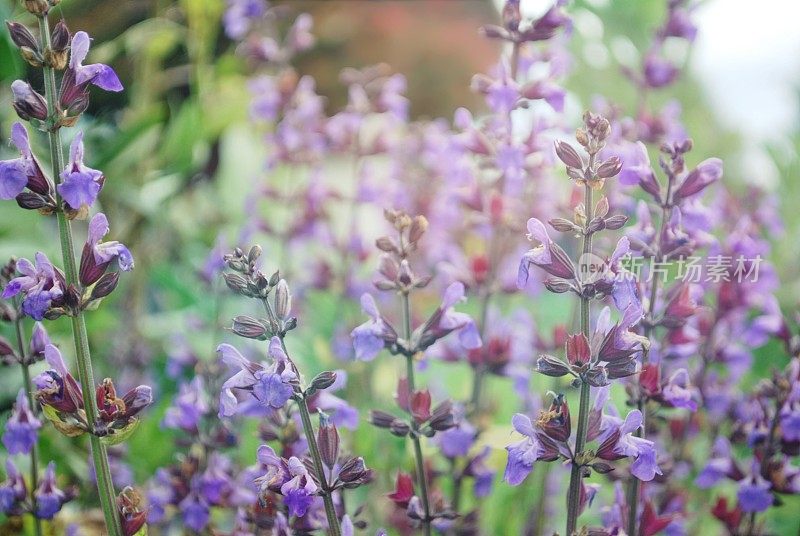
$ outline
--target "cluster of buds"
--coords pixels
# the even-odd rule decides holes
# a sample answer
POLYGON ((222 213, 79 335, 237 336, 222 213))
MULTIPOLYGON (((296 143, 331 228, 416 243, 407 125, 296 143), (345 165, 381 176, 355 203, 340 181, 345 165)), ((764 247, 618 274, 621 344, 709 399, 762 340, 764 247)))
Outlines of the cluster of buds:
POLYGON ((622 168, 622 163, 619 157, 613 156, 601 161, 598 157, 598 153, 606 146, 606 142, 611 132, 611 127, 609 121, 603 117, 588 111, 583 116, 584 126, 576 130, 576 139, 588 154, 588 161, 584 161, 578 151, 568 143, 563 141, 556 141, 555 146, 556 154, 562 162, 566 165, 567 175, 581 185, 587 183, 595 190, 602 188, 606 179, 612 178, 619 174, 622 168))
POLYGON ((269 318, 259 319, 243 314, 234 318, 231 330, 239 336, 259 340, 265 340, 275 337, 282 337, 297 326, 297 319, 291 315, 291 293, 285 280, 280 278, 280 272, 276 271, 268 278, 256 268, 263 249, 255 244, 246 255, 241 249, 236 248, 233 253, 224 255, 225 266, 234 271, 223 273, 223 277, 228 287, 237 294, 263 301, 269 318), (269 297, 274 289, 274 295, 270 304, 269 297))
POLYGON ((613 325, 609 323, 610 309, 604 308, 598 323, 598 330, 593 333, 590 340, 581 333, 568 335, 565 346, 566 362, 550 354, 542 354, 537 361, 537 372, 548 376, 559 377, 569 374, 575 377, 577 381, 585 381, 595 387, 608 386, 611 380, 629 376, 637 372, 636 354, 647 344, 647 340, 629 330, 638 318, 638 311, 630 306, 621 321, 613 325))
POLYGON ((494 25, 486 25, 481 28, 481 32, 488 38, 499 39, 517 44, 528 42, 543 41, 552 38, 559 29, 565 27, 569 22, 567 15, 561 11, 562 0, 557 2, 538 19, 526 21, 523 18, 520 7, 520 0, 509 0, 505 2, 502 14, 502 26, 494 25))
POLYGON ((434 437, 437 432, 442 432, 457 426, 457 420, 453 405, 450 400, 446 400, 431 408, 432 400, 429 390, 418 390, 410 393, 407 378, 400 378, 395 399, 399 407, 412 417, 409 422, 384 411, 374 410, 370 412, 370 422, 377 427, 387 429, 393 434, 400 437, 404 437, 410 434, 416 436, 434 437))
MULTIPOLYGON (((408 339, 398 335, 397 329, 381 314, 373 297, 365 293, 361 298, 362 309, 372 318, 353 330, 352 335, 357 359, 370 360, 385 348, 395 355, 412 356, 425 350, 437 341, 454 332, 458 332, 461 344, 468 351, 481 346, 480 336, 473 320, 469 315, 455 311, 454 306, 464 299, 464 285, 456 281, 445 290, 442 302, 426 322, 412 331, 408 339)), ((376 242, 376 247, 383 252, 379 262, 379 276, 374 283, 377 289, 384 291, 393 291, 406 296, 414 289, 424 288, 431 280, 430 276, 417 276, 410 267, 408 255, 416 249, 427 228, 427 220, 422 216, 412 217, 402 211, 386 210, 384 216, 397 232, 397 240, 387 236, 379 238, 376 242)))
POLYGON ((340 452, 340 440, 338 431, 336 426, 325 413, 319 411, 319 426, 317 434, 317 442, 324 465, 331 472, 327 484, 331 491, 339 489, 353 489, 370 482, 373 477, 373 471, 367 468, 362 457, 343 456, 340 452))
POLYGON ((130 436, 138 425, 138 414, 152 403, 152 389, 147 386, 139 386, 129 391, 121 398, 117 396, 112 380, 106 379, 97 387, 96 396, 100 412, 97 423, 89 423, 86 414, 81 386, 67 369, 60 352, 56 347, 50 344, 44 348, 45 361, 52 367, 34 378, 35 395, 42 407, 44 414, 62 434, 73 437, 88 433, 98 436, 107 444, 116 444, 130 436))

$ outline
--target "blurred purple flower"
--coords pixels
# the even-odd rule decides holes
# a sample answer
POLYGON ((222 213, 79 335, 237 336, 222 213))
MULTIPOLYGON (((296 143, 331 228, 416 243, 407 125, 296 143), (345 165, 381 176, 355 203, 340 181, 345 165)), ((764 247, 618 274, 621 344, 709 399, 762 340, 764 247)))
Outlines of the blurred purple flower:
POLYGON ((88 234, 86 246, 90 248, 93 253, 95 262, 99 265, 111 262, 114 258, 118 259, 119 267, 124 271, 129 271, 133 269, 134 265, 133 257, 127 247, 117 241, 101 242, 102 238, 108 234, 109 230, 109 223, 104 213, 97 213, 92 218, 88 227, 88 234))
POLYGON ((36 505, 36 516, 42 519, 52 519, 61 509, 63 505, 67 500, 67 496, 62 490, 57 487, 55 473, 55 462, 51 461, 48 465, 37 489, 34 494, 36 505))
POLYGON ((16 266, 18 272, 22 275, 11 280, 6 286, 2 295, 2 299, 9 299, 20 293, 24 295, 22 306, 23 312, 35 320, 39 321, 43 319, 53 300, 57 300, 63 296, 63 279, 50 262, 44 253, 37 252, 35 256, 35 266, 28 260, 23 258, 18 260, 16 266))
POLYGON ((5 430, 2 437, 2 441, 8 451, 9 454, 29 454, 37 440, 37 432, 41 427, 41 423, 31 410, 25 390, 21 389, 18 394, 15 405, 5 426, 5 430))

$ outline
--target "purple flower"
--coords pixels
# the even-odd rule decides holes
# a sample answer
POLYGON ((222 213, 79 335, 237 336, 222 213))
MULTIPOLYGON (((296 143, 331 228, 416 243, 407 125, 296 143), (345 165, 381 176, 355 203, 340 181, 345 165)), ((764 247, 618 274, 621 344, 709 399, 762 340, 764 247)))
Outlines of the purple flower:
POLYGON ((60 511, 62 506, 67 500, 67 496, 62 490, 57 487, 55 475, 55 463, 51 461, 48 465, 43 478, 34 494, 36 505, 36 516, 42 519, 51 519, 60 511))
MULTIPOLYGON (((460 282, 454 282, 448 286, 444 293, 441 304, 425 324, 416 330, 419 334, 418 350, 424 350, 438 340, 454 331, 458 331, 458 339, 463 348, 469 350, 480 348, 482 344, 479 332, 472 318, 466 313, 456 312, 453 308, 455 304, 465 300, 465 286, 460 282)), ((416 332, 412 338, 416 338, 416 332)))
POLYGON ((774 498, 770 490, 770 484, 758 474, 757 465, 754 469, 755 476, 744 479, 740 482, 737 494, 738 502, 739 506, 743 512, 747 513, 756 512, 762 512, 768 509, 774 503, 774 498))
POLYGON ((791 393, 780 412, 780 422, 782 437, 788 442, 800 441, 800 382, 795 381, 791 393))
POLYGON ((197 532, 203 531, 208 524, 210 516, 209 506, 205 500, 195 491, 185 497, 181 502, 179 506, 184 523, 187 527, 197 532))
POLYGON ((317 487, 307 470, 303 462, 296 457, 292 456, 286 463, 291 478, 281 486, 280 490, 290 515, 300 517, 304 516, 314 500, 317 487))
POLYGON ((680 203, 681 201, 697 194, 721 178, 723 174, 723 166, 722 161, 718 158, 710 158, 701 162, 697 167, 687 174, 675 191, 673 197, 676 202, 680 203))
POLYGON ((10 417, 6 423, 5 431, 1 440, 10 454, 26 454, 30 453, 37 440, 37 432, 41 427, 41 423, 32 412, 24 389, 21 389, 18 394, 16 403, 10 417))
POLYGON ((476 433, 475 427, 471 425, 468 421, 462 419, 457 426, 436 435, 434 440, 439 446, 443 455, 449 458, 454 458, 467 455, 475 441, 476 433))
POLYGON ((62 283, 64 278, 58 273, 44 253, 37 252, 35 256, 35 266, 26 259, 18 259, 16 267, 18 272, 22 275, 9 281, 2 294, 2 299, 8 299, 20 293, 24 295, 22 306, 23 312, 35 320, 42 320, 45 314, 50 307, 53 300, 57 300, 63 296, 62 283))
POLYGON ((528 416, 518 413, 512 417, 512 424, 515 430, 526 437, 522 440, 506 447, 508 454, 508 459, 503 479, 512 486, 520 485, 533 469, 533 465, 540 457, 544 450, 540 441, 539 435, 528 416))
POLYGON ((82 63, 88 54, 91 39, 87 33, 83 31, 77 31, 73 37, 71 47, 71 55, 69 64, 69 68, 75 72, 75 80, 78 85, 92 84, 105 90, 116 92, 121 91, 123 87, 118 77, 112 68, 103 64, 97 64, 83 65, 82 63))
POLYGON ((32 382, 36 389, 36 397, 43 405, 47 405, 66 413, 71 413, 83 407, 82 391, 77 382, 67 369, 60 352, 54 345, 48 344, 44 351, 45 359, 51 368, 35 377, 32 382))
POLYGON ((684 367, 674 372, 670 377, 666 385, 662 387, 662 395, 665 400, 674 407, 684 408, 693 411, 697 411, 697 403, 693 400, 694 390, 691 386, 688 372, 684 367))
POLYGON ((109 230, 109 225, 106 216, 102 213, 97 213, 92 218, 88 227, 88 235, 86 245, 93 253, 95 262, 99 265, 104 265, 110 262, 115 258, 118 258, 119 267, 124 271, 129 271, 133 269, 134 265, 133 257, 127 247, 117 241, 101 242, 102 238, 108 234, 109 230))
POLYGON ((27 497, 27 488, 23 477, 10 458, 6 458, 6 480, 0 484, 0 512, 9 515, 19 515, 24 511, 23 504, 27 497))
POLYGON ((83 205, 92 206, 96 199, 103 185, 105 179, 102 172, 88 167, 83 164, 84 151, 83 138, 83 133, 79 132, 72 141, 70 151, 70 161, 60 176, 63 182, 57 186, 58 191, 65 201, 74 209, 80 209, 83 205))
POLYGON ((731 449, 728 440, 724 437, 718 437, 715 441, 712 451, 712 455, 695 480, 695 485, 702 489, 707 489, 713 487, 721 480, 738 472, 731 458, 731 449))
POLYGON ((541 268, 551 275, 564 279, 575 279, 574 267, 563 249, 551 240, 543 223, 534 217, 527 221, 528 240, 537 240, 541 244, 524 254, 520 262, 517 279, 518 288, 523 289, 527 283, 529 275, 529 266, 533 264, 541 268))
POLYGON ((223 23, 226 35, 232 39, 240 39, 244 37, 250 29, 254 20, 263 16, 266 11, 267 3, 263 0, 229 0, 227 9, 223 17, 223 23))
POLYGON ((395 331, 383 318, 373 297, 366 293, 361 298, 362 310, 372 319, 352 330, 351 335, 357 359, 367 361, 374 359, 386 345, 392 344, 398 339, 395 331))
POLYGON ((181 429, 189 433, 196 433, 201 418, 210 410, 206 399, 203 380, 201 376, 196 376, 190 383, 182 383, 172 405, 167 409, 163 420, 162 425, 169 428, 181 429))
POLYGON ((223 384, 220 400, 220 417, 236 415, 239 403, 233 390, 248 392, 263 406, 270 410, 281 409, 293 395, 293 383, 297 379, 295 374, 290 368, 288 358, 283 350, 281 340, 277 337, 273 337, 269 345, 269 356, 275 361, 268 367, 248 361, 232 346, 228 344, 221 344, 217 350, 224 363, 239 370, 234 376, 230 378, 223 384))
POLYGON ((32 359, 39 360, 43 358, 45 347, 51 343, 48 333, 41 322, 35 322, 30 341, 30 354, 32 359))
POLYGON ((0 199, 12 199, 22 192, 26 186, 33 191, 44 195, 50 193, 50 182, 44 175, 30 148, 27 130, 21 123, 15 122, 12 127, 11 140, 13 144, 19 151, 21 156, 15 159, 0 161, 0 199))
POLYGON ((652 88, 660 88, 668 85, 675 81, 679 73, 679 69, 667 60, 660 56, 655 52, 647 53, 644 64, 644 71, 645 81, 648 86, 652 88))
POLYGON ((613 452, 621 455, 635 458, 630 469, 632 474, 642 481, 651 481, 657 474, 661 475, 662 471, 657 465, 655 445, 652 441, 632 435, 642 424, 642 413, 638 410, 634 410, 629 413, 619 429, 619 437, 613 452))

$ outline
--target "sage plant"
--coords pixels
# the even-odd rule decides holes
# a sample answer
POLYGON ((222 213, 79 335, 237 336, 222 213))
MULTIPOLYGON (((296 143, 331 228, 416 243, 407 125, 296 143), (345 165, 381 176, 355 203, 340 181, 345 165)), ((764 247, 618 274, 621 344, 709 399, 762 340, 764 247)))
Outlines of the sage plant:
POLYGON ((627 239, 621 239, 607 261, 595 255, 592 244, 596 235, 607 229, 619 229, 628 220, 625 216, 609 215, 609 205, 605 197, 594 203, 594 191, 602 189, 605 181, 619 174, 621 163, 615 156, 602 161, 597 158, 611 131, 611 124, 603 117, 587 112, 584 116, 584 126, 576 131, 576 139, 589 156, 586 160, 567 142, 556 142, 556 153, 567 167, 567 174, 584 188, 584 200, 575 207, 573 220, 554 218, 549 223, 556 230, 578 233, 582 236, 581 253, 577 269, 565 251, 550 238, 543 223, 534 218, 528 221, 529 238, 541 244, 524 255, 520 264, 518 283, 522 288, 527 282, 531 265, 539 267, 550 276, 543 285, 554 293, 574 292, 580 299, 580 332, 569 336, 566 343, 566 361, 544 354, 537 361, 537 372, 554 377, 571 375, 580 391, 577 423, 574 443, 569 442, 573 433, 569 407, 565 395, 556 395, 548 411, 543 411, 535 422, 525 415, 517 414, 513 420, 515 430, 526 437, 509 447, 505 478, 512 486, 521 483, 538 460, 553 461, 562 458, 567 460, 571 468, 567 500, 567 535, 577 531, 578 516, 586 505, 589 494, 582 481, 593 470, 604 474, 614 468, 608 462, 631 457, 630 472, 639 479, 650 480, 660 471, 656 463, 655 446, 652 442, 635 437, 632 433, 641 426, 642 416, 639 410, 632 410, 623 422, 614 424, 602 419, 603 399, 599 394, 594 409, 590 408, 591 386, 603 388, 614 380, 632 375, 637 371, 636 355, 647 347, 647 341, 630 331, 642 318, 641 304, 633 299, 625 309, 619 322, 612 324, 608 307, 603 310, 592 327, 591 302, 609 296, 619 297, 628 294, 628 286, 618 269, 619 258, 627 252, 627 239), (587 442, 600 438, 598 449, 586 449, 587 442), (610 266, 610 271, 597 271, 601 266, 610 266))
MULTIPOLYGON (((37 253, 33 262, 20 258, 15 268, 20 275, 8 281, 3 291, 4 299, 20 296, 22 312, 35 320, 69 317, 72 325, 78 380, 71 375, 58 350, 53 345, 44 345, 44 355, 51 369, 34 379, 35 392, 44 414, 61 433, 72 437, 88 433, 102 509, 109 534, 131 536, 142 528, 143 513, 133 494, 127 493, 121 504, 115 498, 106 445, 123 440, 135 427, 138 412, 153 401, 149 387, 141 386, 119 398, 110 379, 103 380, 96 391, 84 314, 112 292, 118 283, 119 273, 112 269, 115 263, 122 270, 133 269, 133 259, 126 247, 117 241, 102 242, 109 229, 108 221, 101 212, 92 216, 79 264, 74 257, 73 221, 87 218, 105 182, 103 173, 85 165, 83 136, 80 132, 72 138, 68 163, 64 160, 61 135, 62 129, 74 126, 88 106, 90 85, 109 91, 122 91, 122 85, 111 67, 101 64, 84 64, 90 48, 90 36, 82 31, 72 36, 62 20, 51 29, 49 16, 52 4, 45 0, 25 1, 26 10, 38 20, 39 39, 24 24, 7 22, 12 39, 27 63, 43 72, 44 96, 26 82, 19 79, 12 84, 13 106, 19 118, 48 135, 50 173, 46 173, 33 151, 27 130, 22 123, 14 123, 11 140, 20 152, 19 159, 1 162, 0 171, 0 198, 15 199, 20 208, 37 211, 46 216, 55 215, 58 225, 64 272, 41 253, 37 253), (56 77, 62 71, 59 90, 56 77)), ((53 472, 50 467, 43 482, 52 488, 53 472)))
MULTIPOLYGON (((282 496, 287 516, 303 520, 318 498, 322 498, 329 535, 341 535, 344 516, 339 517, 334 498, 346 489, 358 487, 372 478, 361 457, 340 458, 338 432, 335 425, 321 412, 319 430, 314 430, 309 409, 313 397, 336 384, 337 374, 332 371, 320 372, 306 386, 295 360, 290 358, 284 339, 297 325, 297 318, 292 315, 292 296, 287 282, 276 272, 269 278, 256 268, 262 249, 254 245, 247 254, 238 249, 224 257, 229 271, 224 274, 226 285, 236 293, 260 302, 266 314, 266 319, 242 315, 235 318, 232 331, 245 338, 269 341, 267 354, 269 362, 251 362, 230 344, 220 344, 218 351, 222 361, 237 372, 222 385, 219 416, 232 416, 254 407, 267 415, 273 415, 285 408, 290 401, 296 403, 309 454, 305 461, 296 455, 286 458, 281 457, 267 444, 259 448, 258 459, 264 473, 257 481, 260 487, 259 495, 264 503, 275 494, 282 496)), ((281 523, 287 527, 285 517, 281 523)))
POLYGON ((418 387, 415 377, 415 360, 434 343, 456 331, 460 342, 466 350, 481 347, 481 339, 474 322, 467 314, 455 311, 454 306, 465 297, 462 283, 452 283, 445 291, 442 302, 425 323, 416 327, 412 325, 411 295, 414 290, 425 288, 431 280, 430 276, 415 275, 408 257, 416 250, 428 227, 427 220, 422 216, 412 217, 402 211, 386 210, 384 216, 395 231, 396 237, 382 236, 376 242, 377 248, 383 252, 375 285, 379 290, 395 292, 399 295, 402 327, 399 333, 380 311, 373 297, 366 293, 361 298, 362 307, 370 320, 351 331, 357 359, 372 360, 384 349, 405 358, 406 376, 399 380, 396 396, 397 405, 410 416, 409 420, 401 419, 389 413, 377 410, 371 411, 370 420, 377 427, 387 429, 396 436, 409 438, 413 445, 418 494, 414 492, 410 477, 398 476, 398 487, 391 499, 405 508, 412 522, 421 525, 425 534, 430 534, 435 521, 454 517, 452 511, 443 504, 434 503, 429 488, 430 479, 426 471, 421 444, 421 437, 432 437, 457 425, 455 412, 451 401, 446 400, 433 407, 430 391, 418 387))

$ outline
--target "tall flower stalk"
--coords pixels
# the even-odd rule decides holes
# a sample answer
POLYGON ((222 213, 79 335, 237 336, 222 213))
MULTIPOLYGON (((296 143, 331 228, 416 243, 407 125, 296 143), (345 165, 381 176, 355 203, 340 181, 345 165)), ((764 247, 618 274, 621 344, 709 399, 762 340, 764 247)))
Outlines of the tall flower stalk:
POLYGON ((218 350, 223 360, 240 371, 223 384, 220 405, 220 416, 232 416, 248 404, 255 404, 270 415, 283 408, 290 399, 296 403, 307 444, 313 473, 309 474, 301 460, 295 456, 285 459, 277 456, 271 447, 264 445, 258 451, 259 462, 267 468, 266 475, 260 478, 262 496, 266 493, 277 493, 283 496, 290 515, 302 518, 308 510, 315 496, 321 496, 327 521, 327 532, 333 536, 341 536, 342 528, 334 500, 334 494, 367 483, 371 476, 360 458, 351 458, 340 462, 338 432, 321 412, 319 431, 315 431, 311 418, 309 404, 316 394, 329 388, 336 382, 337 374, 332 371, 321 372, 305 385, 295 361, 290 357, 284 340, 287 333, 296 327, 297 319, 291 315, 292 301, 288 284, 277 272, 268 278, 255 267, 262 251, 255 245, 246 255, 240 249, 225 257, 226 265, 233 271, 223 274, 228 287, 239 294, 258 300, 264 308, 266 319, 238 315, 234 320, 233 331, 240 336, 260 340, 269 340, 268 354, 273 363, 267 366, 248 361, 232 346, 223 343, 218 350))
POLYGON ((591 301, 611 296, 618 302, 631 293, 619 263, 630 247, 626 238, 620 240, 612 254, 606 259, 595 255, 592 245, 593 236, 600 231, 620 229, 628 219, 621 215, 609 215, 609 202, 604 196, 595 204, 593 192, 602 189, 606 180, 616 176, 622 167, 618 157, 601 160, 599 156, 611 131, 610 123, 603 117, 587 112, 584 116, 584 126, 577 131, 576 138, 588 155, 587 161, 567 142, 556 142, 556 155, 567 165, 567 174, 584 189, 583 202, 574 207, 574 219, 552 218, 549 223, 555 230, 582 234, 581 254, 577 269, 565 251, 550 238, 543 223, 534 218, 528 221, 529 238, 540 242, 539 246, 526 253, 520 263, 518 285, 523 288, 528 281, 530 265, 537 266, 551 276, 544 281, 545 288, 555 293, 574 292, 580 300, 580 332, 566 337, 566 362, 551 355, 541 355, 537 362, 537 372, 553 377, 574 376, 573 384, 579 388, 578 422, 573 434, 569 408, 565 395, 556 395, 548 410, 542 411, 535 422, 525 415, 517 413, 512 420, 515 430, 524 436, 522 440, 509 446, 505 480, 514 486, 520 484, 532 470, 536 460, 553 461, 564 457, 571 467, 567 499, 567 534, 576 533, 579 516, 588 503, 590 492, 582 481, 593 472, 606 473, 615 469, 609 462, 625 458, 632 458, 631 472, 638 478, 650 481, 660 470, 655 461, 655 444, 632 435, 641 425, 641 412, 634 409, 624 421, 612 423, 603 418, 603 411, 608 399, 608 387, 612 380, 633 375, 637 369, 636 355, 646 346, 646 340, 630 331, 642 317, 641 303, 631 301, 623 308, 621 321, 611 324, 609 308, 604 308, 592 328, 591 301), (599 388, 594 405, 590 407, 591 387, 599 388), (595 449, 586 449, 587 443, 595 439, 600 445, 595 449), (569 443, 574 434, 574 444, 569 443))
MULTIPOLYGON (((112 536, 122 536, 122 528, 115 510, 115 492, 106 447, 95 434, 90 434, 90 446, 97 477, 97 486, 106 526, 112 536)), ((78 311, 71 318, 71 323, 80 383, 85 387, 83 391, 83 399, 88 417, 92 423, 97 419, 98 412, 95 398, 89 386, 95 385, 85 319, 82 312, 78 311)), ((64 210, 56 210, 64 270, 67 285, 79 285, 71 226, 64 210)), ((64 166, 64 161, 60 129, 61 125, 55 120, 47 131, 53 177, 58 177, 64 166)), ((57 95, 55 69, 43 62, 44 85, 46 102, 51 113, 55 112, 57 95)), ((43 51, 52 50, 48 12, 39 15, 39 27, 43 51)), ((57 188, 56 201, 58 206, 63 206, 63 201, 57 188)))
POLYGON ((20 79, 13 83, 14 107, 21 119, 48 134, 52 180, 44 173, 31 149, 26 129, 19 122, 13 126, 12 138, 22 157, 7 163, 1 178, 3 199, 15 198, 21 208, 37 210, 44 215, 56 214, 63 261, 63 273, 42 254, 37 254, 35 264, 21 258, 16 268, 22 275, 10 281, 4 290, 3 297, 22 295, 22 311, 37 320, 69 316, 71 320, 79 383, 73 380, 56 349, 46 346, 45 355, 52 369, 34 380, 36 395, 43 406, 45 415, 62 433, 72 436, 88 433, 100 501, 107 529, 112 536, 131 536, 143 526, 145 513, 140 510, 137 495, 131 490, 116 500, 106 445, 124 440, 136 426, 136 414, 152 401, 149 387, 141 386, 118 399, 111 379, 104 380, 96 392, 84 312, 115 289, 120 274, 107 270, 115 259, 122 270, 132 270, 133 260, 127 248, 118 242, 101 242, 110 229, 105 214, 92 216, 79 267, 75 257, 71 220, 86 219, 105 181, 103 174, 84 165, 82 133, 72 140, 70 160, 67 165, 62 151, 61 128, 74 125, 89 105, 89 85, 120 92, 122 85, 111 67, 102 64, 82 65, 89 51, 90 37, 84 32, 79 32, 72 38, 63 20, 51 29, 48 18, 51 4, 44 0, 25 2, 26 9, 37 18, 40 37, 36 39, 23 24, 8 22, 12 39, 27 62, 43 71, 44 97, 20 79), (61 399, 57 392, 70 392, 69 400, 61 399), (59 90, 56 78, 56 71, 63 71, 59 90))

